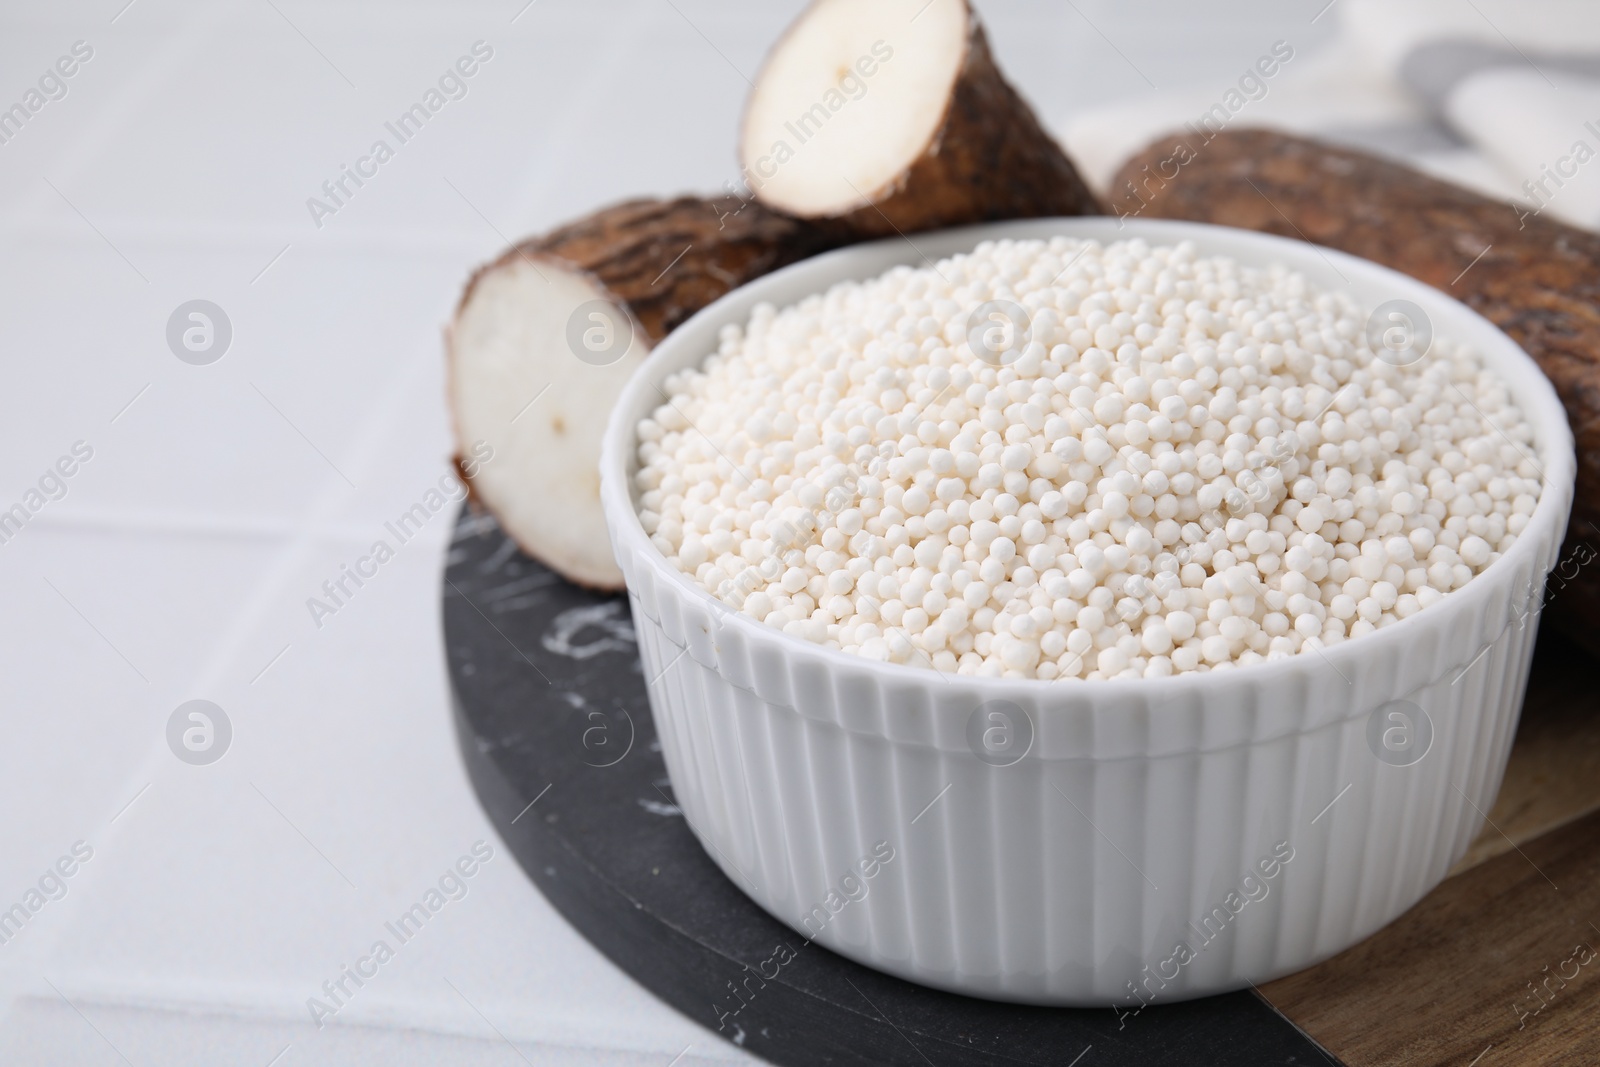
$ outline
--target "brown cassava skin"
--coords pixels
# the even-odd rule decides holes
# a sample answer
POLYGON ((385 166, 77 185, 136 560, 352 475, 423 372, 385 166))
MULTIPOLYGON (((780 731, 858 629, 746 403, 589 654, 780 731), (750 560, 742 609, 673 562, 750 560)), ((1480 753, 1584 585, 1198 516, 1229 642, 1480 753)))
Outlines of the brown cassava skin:
POLYGON ((772 212, 755 201, 733 196, 707 198, 682 196, 672 199, 637 199, 614 204, 545 234, 521 242, 475 273, 463 293, 461 307, 468 302, 480 277, 517 258, 552 262, 587 275, 621 308, 630 314, 652 346, 693 314, 736 287, 783 266, 847 242, 848 234, 838 226, 810 223, 772 212))
POLYGON ((834 218, 860 240, 1006 219, 1101 214, 1104 210, 1054 139, 1044 130, 1031 108, 1005 79, 994 60, 983 27, 969 9, 966 54, 951 91, 944 116, 920 156, 881 189, 866 194, 870 203, 834 218))
POLYGON ((1112 183, 1111 206, 1117 215, 1185 219, 1291 236, 1350 253, 1415 277, 1466 303, 1518 341, 1551 379, 1566 409, 1576 440, 1578 467, 1576 496, 1562 564, 1545 594, 1553 622, 1600 654, 1600 561, 1584 566, 1600 547, 1600 237, 1363 153, 1267 130, 1222 131, 1207 142, 1191 134, 1166 136, 1129 159, 1112 183))

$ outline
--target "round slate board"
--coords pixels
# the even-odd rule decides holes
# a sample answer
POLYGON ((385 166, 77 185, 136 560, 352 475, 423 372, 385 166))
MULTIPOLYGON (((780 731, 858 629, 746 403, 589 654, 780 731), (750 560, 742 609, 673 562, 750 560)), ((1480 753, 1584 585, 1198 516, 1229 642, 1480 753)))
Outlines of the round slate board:
POLYGON ((706 855, 675 804, 651 717, 626 597, 578 589, 520 553, 490 517, 465 509, 458 518, 442 587, 442 616, 458 737, 468 773, 486 813, 527 874, 557 909, 604 954, 653 993, 715 1033, 779 1065, 950 1065, 1047 1064, 1079 1067, 1330 1064, 1335 1061, 1255 994, 1245 992, 1147 1009, 1136 1015, 1104 1010, 1049 1009, 993 1002, 927 989, 858 965, 807 941, 749 900, 706 855))

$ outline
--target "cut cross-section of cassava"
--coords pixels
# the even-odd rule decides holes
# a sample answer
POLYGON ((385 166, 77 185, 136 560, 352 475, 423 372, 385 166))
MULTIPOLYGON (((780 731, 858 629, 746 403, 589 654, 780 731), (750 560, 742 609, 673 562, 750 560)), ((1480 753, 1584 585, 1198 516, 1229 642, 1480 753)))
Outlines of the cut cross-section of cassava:
POLYGON ((799 218, 835 218, 864 237, 1008 218, 1099 213, 1100 207, 1070 161, 996 67, 981 25, 964 0, 816 0, 790 28, 766 60, 747 101, 741 140, 741 163, 746 182, 763 203, 799 218))
POLYGON ((576 583, 603 589, 622 588, 622 578, 611 552, 598 495, 600 443, 606 421, 626 379, 655 343, 688 317, 739 284, 830 246, 834 230, 784 218, 740 197, 671 199, 621 203, 507 251, 471 278, 447 334, 448 378, 461 468, 472 490, 521 548, 576 583))

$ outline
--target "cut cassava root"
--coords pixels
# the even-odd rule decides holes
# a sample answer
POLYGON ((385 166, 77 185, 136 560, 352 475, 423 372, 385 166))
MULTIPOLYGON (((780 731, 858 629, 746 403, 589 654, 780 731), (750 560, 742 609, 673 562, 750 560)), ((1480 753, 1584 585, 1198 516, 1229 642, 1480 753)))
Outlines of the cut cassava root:
POLYGON ((521 548, 576 583, 602 589, 622 588, 599 504, 598 460, 604 425, 624 382, 654 344, 689 316, 738 285, 839 242, 836 230, 785 218, 749 201, 731 197, 628 201, 513 247, 471 277, 447 335, 449 391, 460 455, 493 456, 476 464, 468 485, 521 548))
POLYGON ((865 238, 1007 218, 1099 213, 1100 207, 1068 158, 997 69, 981 25, 964 0, 818 0, 797 19, 766 60, 747 101, 739 156, 746 182, 759 200, 777 210, 805 218, 837 220, 865 238))
POLYGON ((1409 274, 1463 301, 1505 331, 1535 359, 1553 383, 1567 411, 1577 446, 1578 478, 1567 546, 1546 595, 1553 620, 1591 649, 1600 651, 1600 567, 1593 563, 1600 544, 1600 235, 1558 223, 1363 153, 1267 130, 1214 133, 1209 141, 1178 135, 1162 138, 1125 163, 1111 185, 1111 206, 1118 215, 1178 218, 1276 233, 1339 249, 1409 274))

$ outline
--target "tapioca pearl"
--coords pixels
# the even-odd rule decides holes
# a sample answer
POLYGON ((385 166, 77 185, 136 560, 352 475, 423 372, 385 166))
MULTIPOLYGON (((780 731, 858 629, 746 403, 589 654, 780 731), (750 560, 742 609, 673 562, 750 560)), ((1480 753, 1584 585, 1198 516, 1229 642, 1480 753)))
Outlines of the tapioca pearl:
MULTIPOLYGON (((641 425, 637 484, 645 532, 682 570, 755 616, 860 653, 871 638, 855 634, 889 599, 929 597, 929 580, 906 587, 915 570, 950 580, 946 603, 898 602, 929 615, 917 642, 947 641, 958 670, 1024 675, 976 646, 977 629, 1026 613, 1039 630, 1092 650, 1121 646, 1128 663, 1117 675, 1148 674, 1158 659, 1177 669, 1207 669, 1197 646, 1227 629, 1232 652, 1216 669, 1379 628, 1436 602, 1507 552, 1537 506, 1540 473, 1511 441, 1531 443, 1533 434, 1474 355, 1438 337, 1436 358, 1410 369, 1376 365, 1363 344, 1360 310, 1283 270, 1262 272, 1138 244, 1072 247, 1092 269, 1059 281, 1072 294, 1056 318, 1053 273, 1035 269, 1038 248, 1012 241, 948 261, 955 288, 931 271, 902 270, 787 309, 756 308, 746 328, 722 330, 717 356, 666 381, 671 400, 641 425), (1023 300, 1043 334, 1008 368, 968 358, 961 312, 977 298, 1011 297, 1024 278, 1023 300), (1155 255, 1174 290, 1163 305, 1123 288, 1155 255), (1159 613, 1175 646, 1170 657, 1147 652, 1141 628, 1159 613), (1168 619, 1181 610, 1202 621, 1190 635, 1192 661, 1168 619), (1206 583, 1248 564, 1251 589, 1206 583), (1106 616, 1093 636, 1075 629, 1086 606, 1106 616), (1171 585, 1154 584, 1162 549, 1174 553, 1171 585), (969 524, 984 520, 999 528, 975 546, 969 524), (828 335, 824 351, 796 338, 828 335)), ((1075 664, 1041 654, 1058 676, 1105 676, 1096 663, 1075 664)), ((892 659, 913 663, 899 643, 879 635, 892 659)))

